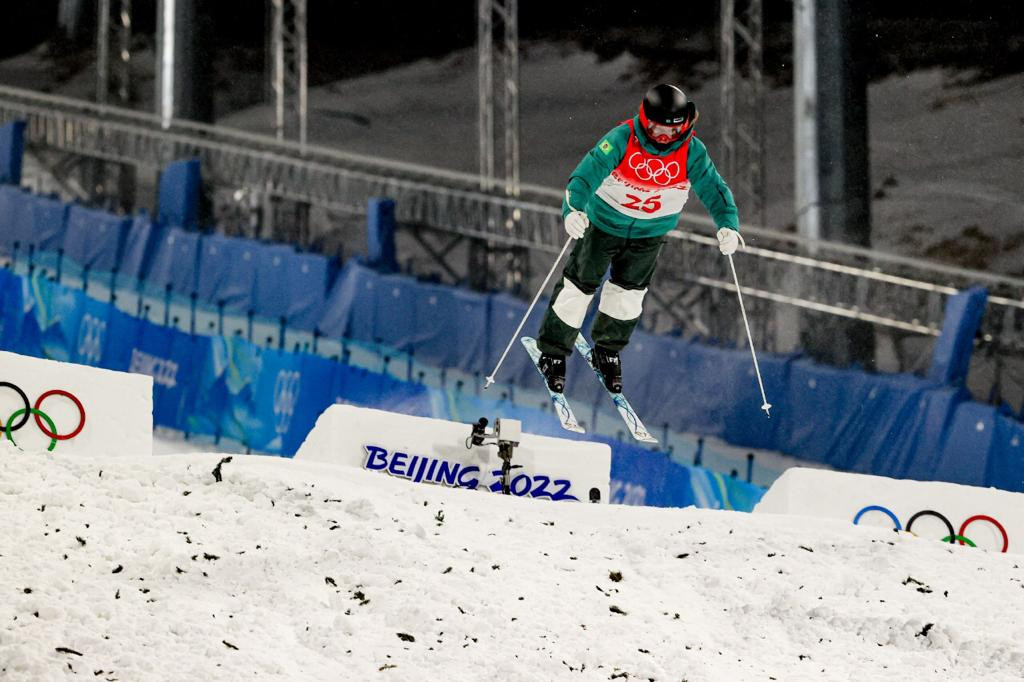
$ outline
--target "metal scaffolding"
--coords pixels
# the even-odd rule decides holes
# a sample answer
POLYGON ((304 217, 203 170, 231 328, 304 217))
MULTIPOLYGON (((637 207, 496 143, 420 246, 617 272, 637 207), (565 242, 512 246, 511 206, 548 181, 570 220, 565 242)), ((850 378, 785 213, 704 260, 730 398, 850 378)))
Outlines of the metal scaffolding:
POLYGON ((504 182, 506 196, 520 196, 519 79, 518 0, 478 0, 478 45, 480 186, 485 191, 494 189, 504 182), (501 170, 503 178, 497 176, 495 145, 497 137, 496 124, 496 98, 494 78, 495 61, 501 64, 501 109, 497 121, 502 127, 501 133, 504 143, 504 162, 501 170), (502 39, 495 41, 496 28, 501 31, 502 39))
MULTIPOLYGON (((308 92, 307 0, 270 0, 271 18, 270 44, 272 61, 271 84, 275 107, 274 129, 277 139, 297 141, 301 150, 305 150, 307 142, 308 92)), ((243 204, 249 204, 261 214, 254 221, 262 226, 262 236, 299 243, 308 240, 310 202, 285 197, 268 182, 263 188, 245 187, 243 204)))
POLYGON ((724 169, 744 215, 751 216, 751 222, 764 225, 765 180, 765 98, 763 68, 763 27, 762 0, 721 0, 721 59, 722 139, 724 151, 724 169))
POLYGON ((119 0, 117 16, 113 18, 116 32, 116 41, 112 36, 111 18, 112 0, 98 0, 97 29, 97 78, 96 101, 102 104, 108 103, 112 85, 119 104, 128 104, 131 96, 131 67, 132 5, 131 0, 119 0), (112 47, 116 48, 116 57, 112 61, 111 56, 112 47))
POLYGON ((272 88, 275 99, 275 129, 277 138, 295 140, 304 146, 307 140, 308 84, 307 0, 271 0, 273 17, 271 36, 273 59, 272 88))

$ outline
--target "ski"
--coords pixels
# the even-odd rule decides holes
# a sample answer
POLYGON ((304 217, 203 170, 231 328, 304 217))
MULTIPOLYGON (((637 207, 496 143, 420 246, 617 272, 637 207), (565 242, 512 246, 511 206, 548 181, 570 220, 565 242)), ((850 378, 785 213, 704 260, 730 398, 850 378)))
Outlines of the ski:
POLYGON ((624 422, 636 440, 647 443, 658 443, 657 439, 650 434, 623 394, 610 392, 605 385, 603 376, 593 361, 593 350, 590 344, 581 333, 576 337, 575 348, 582 355, 596 375, 602 386, 611 398, 624 422))
POLYGON ((585 433, 585 431, 579 424, 563 393, 551 391, 547 386, 547 382, 540 370, 539 363, 541 353, 536 344, 536 340, 530 337, 522 337, 521 342, 530 356, 535 366, 544 380, 544 384, 548 391, 555 413, 559 420, 563 429, 577 433, 585 433))

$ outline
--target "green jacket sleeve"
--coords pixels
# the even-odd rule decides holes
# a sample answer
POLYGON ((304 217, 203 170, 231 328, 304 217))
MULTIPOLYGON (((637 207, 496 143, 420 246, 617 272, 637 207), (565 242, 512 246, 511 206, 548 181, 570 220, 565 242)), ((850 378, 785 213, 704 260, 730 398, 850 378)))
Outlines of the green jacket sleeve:
POLYGON ((618 165, 624 156, 630 133, 628 124, 621 124, 607 133, 583 158, 571 175, 566 190, 566 195, 563 201, 563 218, 572 210, 584 211, 591 198, 604 180, 618 165))
POLYGON ((693 189, 711 216, 718 228, 727 227, 739 231, 738 212, 732 192, 715 167, 708 154, 705 145, 695 136, 690 142, 687 165, 687 175, 693 189))

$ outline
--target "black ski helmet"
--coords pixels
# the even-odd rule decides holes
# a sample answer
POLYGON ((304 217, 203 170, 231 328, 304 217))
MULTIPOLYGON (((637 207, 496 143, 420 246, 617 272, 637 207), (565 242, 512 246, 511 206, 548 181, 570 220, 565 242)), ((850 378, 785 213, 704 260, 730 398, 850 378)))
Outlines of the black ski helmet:
POLYGON ((650 122, 664 125, 673 126, 686 123, 694 118, 696 112, 695 105, 690 101, 682 90, 672 85, 663 83, 654 86, 648 90, 644 97, 642 105, 642 112, 650 122))

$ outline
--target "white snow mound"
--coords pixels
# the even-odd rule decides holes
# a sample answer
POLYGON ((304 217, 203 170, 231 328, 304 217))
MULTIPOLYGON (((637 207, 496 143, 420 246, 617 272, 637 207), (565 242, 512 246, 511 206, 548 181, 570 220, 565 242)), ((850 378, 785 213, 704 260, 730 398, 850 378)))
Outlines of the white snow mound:
POLYGON ((0 442, 0 678, 14 680, 87 679, 478 680, 1014 680, 1024 676, 1024 571, 1017 558, 835 521, 688 509, 661 509, 545 502, 413 484, 346 467, 237 455, 213 472, 224 455, 197 454, 134 459, 74 457, 20 452, 0 442))

